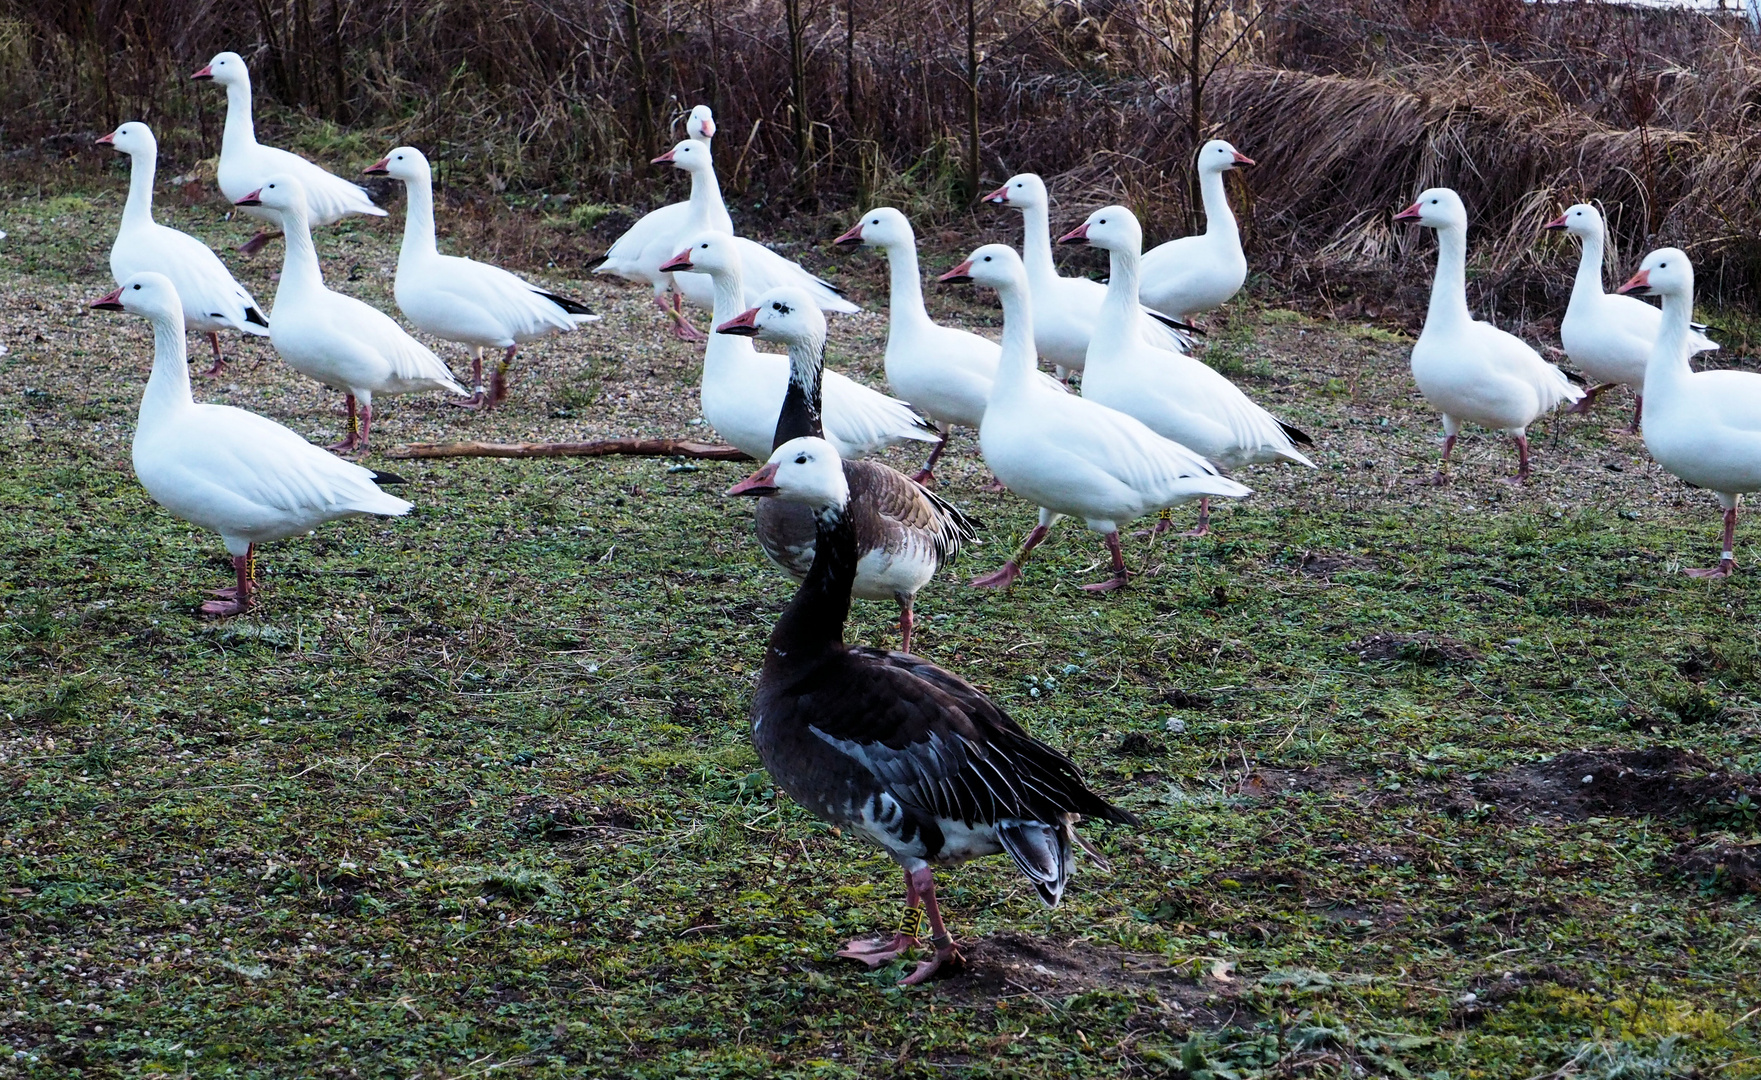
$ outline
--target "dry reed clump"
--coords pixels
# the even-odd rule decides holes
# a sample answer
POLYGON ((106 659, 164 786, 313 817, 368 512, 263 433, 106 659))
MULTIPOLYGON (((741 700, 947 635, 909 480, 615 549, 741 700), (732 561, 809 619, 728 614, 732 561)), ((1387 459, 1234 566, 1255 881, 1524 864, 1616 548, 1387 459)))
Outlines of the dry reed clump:
MULTIPOLYGON (((1251 174, 1230 179, 1255 266, 1340 313, 1410 320, 1428 241, 1389 224, 1389 213, 1430 183, 1458 187, 1474 214, 1475 287, 1483 308, 1519 319, 1560 307, 1572 245, 1536 242, 1539 223, 1580 197, 1603 204, 1621 266, 1664 241, 1694 253, 1709 297, 1749 304, 1761 279, 1761 212, 1752 119, 1761 102, 1761 58, 1728 20, 1600 3, 1528 4, 1507 0, 1398 4, 1393 0, 1196 0, 1216 17, 1199 37, 1208 77, 1196 112, 1186 71, 1194 0, 1002 0, 976 8, 973 37, 983 180, 1031 169, 1047 176, 1064 217, 1096 202, 1123 200, 1139 209, 1151 237, 1166 238, 1192 225, 1193 116, 1262 162, 1251 174)), ((645 163, 673 138, 673 119, 700 99, 718 107, 722 177, 738 219, 765 230, 884 201, 943 227, 969 213, 967 7, 957 0, 908 5, 750 0, 736 6, 676 0, 586 6, 554 0, 361 0, 345 5, 259 0, 247 12, 218 0, 136 0, 124 9, 94 0, 0 0, 0 96, 6 140, 64 155, 119 120, 137 116, 158 126, 167 169, 187 173, 217 147, 221 101, 187 72, 220 48, 240 50, 254 68, 263 132, 342 167, 403 141, 431 150, 442 184, 474 192, 461 203, 467 225, 515 260, 573 262, 601 249, 623 217, 592 204, 655 205, 682 190, 645 163), (513 229, 495 226, 509 204, 523 208, 513 229)))

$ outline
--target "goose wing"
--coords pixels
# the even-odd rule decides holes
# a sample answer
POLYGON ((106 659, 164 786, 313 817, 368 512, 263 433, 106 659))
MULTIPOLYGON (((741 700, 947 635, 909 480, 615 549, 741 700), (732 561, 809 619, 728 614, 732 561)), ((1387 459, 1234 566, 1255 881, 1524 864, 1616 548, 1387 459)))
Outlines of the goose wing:
POLYGON ((826 370, 822 384, 823 420, 827 438, 836 444, 841 456, 848 458, 863 457, 900 442, 911 440, 930 442, 940 441, 940 432, 907 404, 856 382, 837 372, 826 370))
POLYGON ((468 393, 453 377, 446 365, 429 349, 411 336, 386 314, 360 300, 328 289, 331 310, 337 318, 337 328, 378 353, 389 364, 393 377, 406 383, 429 383, 462 395, 468 393))
POLYGON ((927 541, 936 556, 938 565, 950 564, 963 546, 977 540, 978 523, 923 485, 886 465, 870 461, 848 461, 843 464, 854 488, 859 485, 870 506, 891 526, 927 541))
POLYGON ((578 322, 597 320, 579 302, 544 291, 503 268, 463 257, 443 256, 436 272, 428 275, 424 286, 440 295, 454 297, 459 302, 479 306, 495 322, 516 338, 534 337, 549 331, 566 331, 574 328, 578 322))
POLYGON ((743 277, 743 286, 749 303, 755 303, 757 297, 777 286, 790 285, 805 289, 824 311, 842 313, 860 312, 861 308, 843 297, 841 289, 829 282, 809 272, 796 263, 760 244, 745 237, 734 237, 739 250, 743 277))
POLYGON ((314 224, 329 224, 351 213, 385 217, 388 212, 374 204, 368 192, 359 185, 339 177, 313 162, 294 153, 274 147, 258 145, 257 150, 262 156, 258 163, 259 180, 277 173, 290 173, 300 181, 306 195, 309 213, 314 224))
POLYGON ((409 511, 411 504, 379 489, 371 471, 312 444, 285 426, 245 410, 219 405, 197 405, 195 421, 186 429, 194 440, 185 444, 188 452, 177 455, 177 465, 188 482, 205 484, 247 503, 295 516, 313 513, 367 513, 397 516, 409 511))

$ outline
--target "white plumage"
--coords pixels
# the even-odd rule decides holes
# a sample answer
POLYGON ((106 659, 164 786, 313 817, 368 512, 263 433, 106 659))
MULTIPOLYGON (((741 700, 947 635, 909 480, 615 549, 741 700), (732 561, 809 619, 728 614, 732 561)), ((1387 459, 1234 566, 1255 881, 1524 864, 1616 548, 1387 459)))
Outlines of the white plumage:
MULTIPOLYGON (((366 190, 291 152, 257 143, 254 130, 251 82, 247 66, 237 53, 221 52, 192 76, 195 80, 210 79, 226 87, 227 111, 216 177, 221 192, 234 204, 278 174, 297 178, 306 191, 309 222, 314 225, 328 225, 350 214, 385 216, 386 211, 374 205, 366 190)), ((274 235, 262 231, 239 249, 247 254, 256 251, 274 235)), ((248 207, 246 213, 272 223, 278 221, 273 215, 248 207)))
POLYGON ((359 300, 327 289, 324 283, 310 231, 301 183, 291 176, 277 176, 241 200, 241 204, 276 211, 286 237, 284 263, 271 320, 271 342, 289 366, 348 396, 349 434, 332 449, 364 452, 370 438, 372 396, 440 390, 466 394, 437 356, 402 329, 390 317, 359 300), (358 429, 356 421, 357 401, 361 410, 358 429))
POLYGON ((194 237, 154 221, 152 204, 157 150, 156 139, 147 124, 129 121, 98 140, 131 157, 131 174, 129 190, 118 232, 110 253, 111 271, 118 284, 139 272, 158 272, 169 279, 182 303, 185 328, 207 335, 213 351, 213 366, 203 375, 218 376, 225 367, 217 333, 225 329, 256 336, 267 336, 267 320, 249 292, 237 282, 212 250, 194 237))
POLYGON ((473 350, 473 397, 464 404, 493 408, 506 397, 506 375, 520 344, 574 329, 580 323, 599 319, 576 300, 539 289, 502 268, 466 258, 441 254, 437 248, 430 162, 419 150, 405 146, 396 148, 366 170, 369 174, 390 176, 406 183, 406 219, 394 290, 400 310, 418 328, 437 337, 465 345, 473 350), (487 347, 504 351, 487 394, 481 379, 482 351, 487 347))
MULTIPOLYGON (((1568 358, 1595 383, 1572 411, 1587 412, 1597 396, 1616 385, 1630 386, 1637 397, 1630 431, 1639 431, 1643 408, 1642 390, 1653 345, 1662 323, 1660 309, 1633 296, 1604 293, 1602 275, 1606 229, 1600 211, 1588 204, 1576 204, 1543 228, 1564 230, 1580 239, 1582 250, 1568 306, 1560 327, 1561 341, 1568 358)), ((1720 347, 1692 327, 1688 340, 1690 352, 1715 350, 1720 347)))
MULTIPOLYGON (((707 341, 699 402, 705 419, 724 439, 760 462, 769 458, 789 377, 788 357, 758 352, 748 336, 714 332, 707 341)), ((844 458, 862 458, 904 441, 936 441, 938 433, 906 404, 828 369, 822 387, 825 436, 844 458)), ((745 250, 734 238, 718 232, 703 232, 665 264, 709 278, 715 289, 714 326, 721 327, 748 312, 742 262, 745 250)))
POLYGON ((1423 396, 1443 414, 1445 441, 1443 459, 1434 481, 1442 484, 1457 434, 1465 421, 1511 435, 1519 451, 1518 483, 1530 475, 1527 426, 1562 402, 1576 402, 1583 395, 1557 367, 1544 361, 1534 349, 1506 331, 1472 318, 1466 303, 1467 210, 1456 192, 1443 187, 1424 191, 1414 203, 1394 218, 1436 230, 1440 249, 1426 321, 1411 356, 1412 374, 1423 396))
POLYGON ((1202 202, 1206 218, 1206 232, 1165 242, 1142 254, 1141 303, 1168 316, 1185 321, 1223 304, 1237 293, 1246 279, 1247 267, 1236 219, 1228 203, 1223 177, 1224 172, 1255 163, 1224 140, 1207 141, 1197 157, 1202 202))
MULTIPOLYGON (((1060 276, 1053 259, 1050 234, 1049 195, 1041 178, 1036 174, 1020 173, 986 197, 985 201, 1021 210, 1024 223, 1022 257, 1028 277, 1035 317, 1035 344, 1038 355, 1056 367, 1060 376, 1084 369, 1090 336, 1105 298, 1105 286, 1088 278, 1060 276)), ((1184 352, 1188 343, 1182 332, 1166 324, 1161 314, 1153 312, 1140 325, 1145 342, 1167 350, 1184 352)))
POLYGON ((944 281, 970 280, 997 289, 1004 311, 1002 361, 980 428, 980 442, 986 463, 1009 491, 1040 506, 1040 522, 1021 549, 1001 570, 972 584, 1004 588, 1020 574, 1020 564, 1061 516, 1079 516, 1091 530, 1105 534, 1113 560, 1113 577, 1083 588, 1105 592, 1125 585, 1126 575, 1118 535, 1119 526, 1145 514, 1204 497, 1246 497, 1251 490, 1219 473, 1215 466, 1188 448, 1159 435, 1137 419, 1091 400, 1055 392, 1034 375, 1033 298, 1022 260, 1006 245, 985 245, 943 277, 944 281))
POLYGON ((151 497, 177 517, 220 534, 237 571, 237 584, 203 606, 205 615, 230 615, 250 607, 253 586, 253 546, 307 533, 325 522, 360 515, 402 516, 412 505, 377 488, 373 473, 317 448, 286 427, 252 413, 229 406, 195 403, 191 396, 180 298, 168 277, 146 271, 132 275, 116 290, 92 306, 142 315, 152 323, 155 340, 154 366, 142 399, 132 450, 134 470, 151 497))

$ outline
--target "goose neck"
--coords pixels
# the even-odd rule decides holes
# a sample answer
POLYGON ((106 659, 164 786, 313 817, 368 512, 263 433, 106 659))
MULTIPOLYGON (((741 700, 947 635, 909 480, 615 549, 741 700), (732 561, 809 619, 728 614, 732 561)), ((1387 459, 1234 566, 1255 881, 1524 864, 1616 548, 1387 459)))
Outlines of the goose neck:
POLYGON ((731 231, 721 227, 718 222, 726 221, 729 217, 713 165, 691 169, 691 187, 689 203, 693 220, 693 231, 711 230, 725 232, 731 231))
POLYGON ((823 342, 810 340, 789 343, 790 376, 773 440, 773 449, 792 439, 802 437, 823 437, 822 408, 823 342))
POLYGON ((1228 202, 1223 171, 1205 171, 1201 177, 1201 198, 1206 218, 1206 237, 1239 237, 1238 223, 1228 202))
POLYGON ((400 261, 437 253, 437 248, 432 181, 425 178, 406 181, 406 223, 400 251, 400 261))
POLYGON ((1672 387, 1692 374, 1689 355, 1693 301, 1691 290, 1663 294, 1661 322, 1646 369, 1644 384, 1644 397, 1667 394, 1672 387))
POLYGON ((844 648, 843 639, 858 562, 855 529, 846 505, 815 510, 815 551, 812 565, 797 593, 776 624, 769 642, 762 677, 782 678, 844 648))
POLYGON ((1438 259, 1427 316, 1427 327, 1470 322, 1471 318, 1468 310, 1466 296, 1466 234, 1464 229, 1454 226, 1447 226, 1435 230, 1438 238, 1438 259))
POLYGON ((1038 359, 1034 339, 1032 304, 1024 281, 1005 283, 997 289, 1003 312, 1000 362, 991 400, 1028 389, 1033 380, 1038 359))
POLYGON ((137 432, 159 417, 193 405, 193 401, 187 356, 187 348, 182 311, 178 310, 153 316, 151 322, 154 333, 154 363, 141 404, 137 432))
POLYGON ((131 154, 131 167, 130 183, 121 223, 126 227, 136 227, 153 224, 152 205, 156 168, 156 154, 131 154))
POLYGON ((248 81, 227 84, 227 111, 223 135, 223 152, 230 146, 244 147, 255 145, 252 92, 248 81))
POLYGON ((917 253, 914 242, 886 247, 885 253, 889 263, 889 329, 893 333, 918 327, 930 321, 925 305, 917 253))
POLYGON ((1024 225, 1023 258, 1030 280, 1047 280, 1057 275, 1052 249, 1050 234, 1049 209, 1045 205, 1029 205, 1022 207, 1024 225))
POLYGON ((1109 251, 1110 276, 1103 304, 1103 318, 1110 329, 1135 336, 1139 316, 1139 286, 1141 263, 1141 251, 1128 248, 1116 248, 1109 251))
POLYGON ((1600 296, 1603 291, 1602 269, 1604 257, 1604 238, 1599 234, 1592 233, 1581 238, 1582 244, 1579 264, 1574 279, 1572 299, 1576 300, 1583 296, 1600 296))
POLYGON ((279 215, 282 221, 284 236, 284 263, 277 295, 278 299, 283 295, 299 289, 323 288, 322 274, 312 237, 307 216, 303 211, 282 210, 279 215))

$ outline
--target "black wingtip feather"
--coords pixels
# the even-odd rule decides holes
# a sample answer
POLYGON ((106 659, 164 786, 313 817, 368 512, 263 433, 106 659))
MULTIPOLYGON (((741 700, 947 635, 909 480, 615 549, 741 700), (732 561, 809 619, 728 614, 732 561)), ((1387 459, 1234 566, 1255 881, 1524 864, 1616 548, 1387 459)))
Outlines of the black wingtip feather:
POLYGON ((1200 327, 1147 308, 1144 311, 1156 320, 1173 329, 1193 336, 1202 337, 1207 336, 1207 332, 1200 327))
POLYGON ((1280 428, 1291 441, 1299 446, 1310 447, 1314 445, 1312 438, 1303 431, 1287 423, 1278 420, 1280 428))
POLYGON ((380 471, 373 471, 372 478, 377 485, 384 486, 400 485, 410 483, 407 479, 393 473, 380 471))
POLYGON ((591 310, 582 302, 563 295, 534 289, 541 296, 555 304, 569 314, 594 314, 591 310))
POLYGON ((1582 386, 1587 386, 1588 382, 1581 374, 1567 370, 1561 369, 1568 381, 1575 385, 1582 386))
POLYGON ((246 321, 266 328, 269 326, 269 322, 256 307, 248 307, 245 316, 246 321))
POLYGON ((609 252, 591 260, 586 264, 585 269, 590 270, 595 270, 606 262, 610 257, 609 252))

